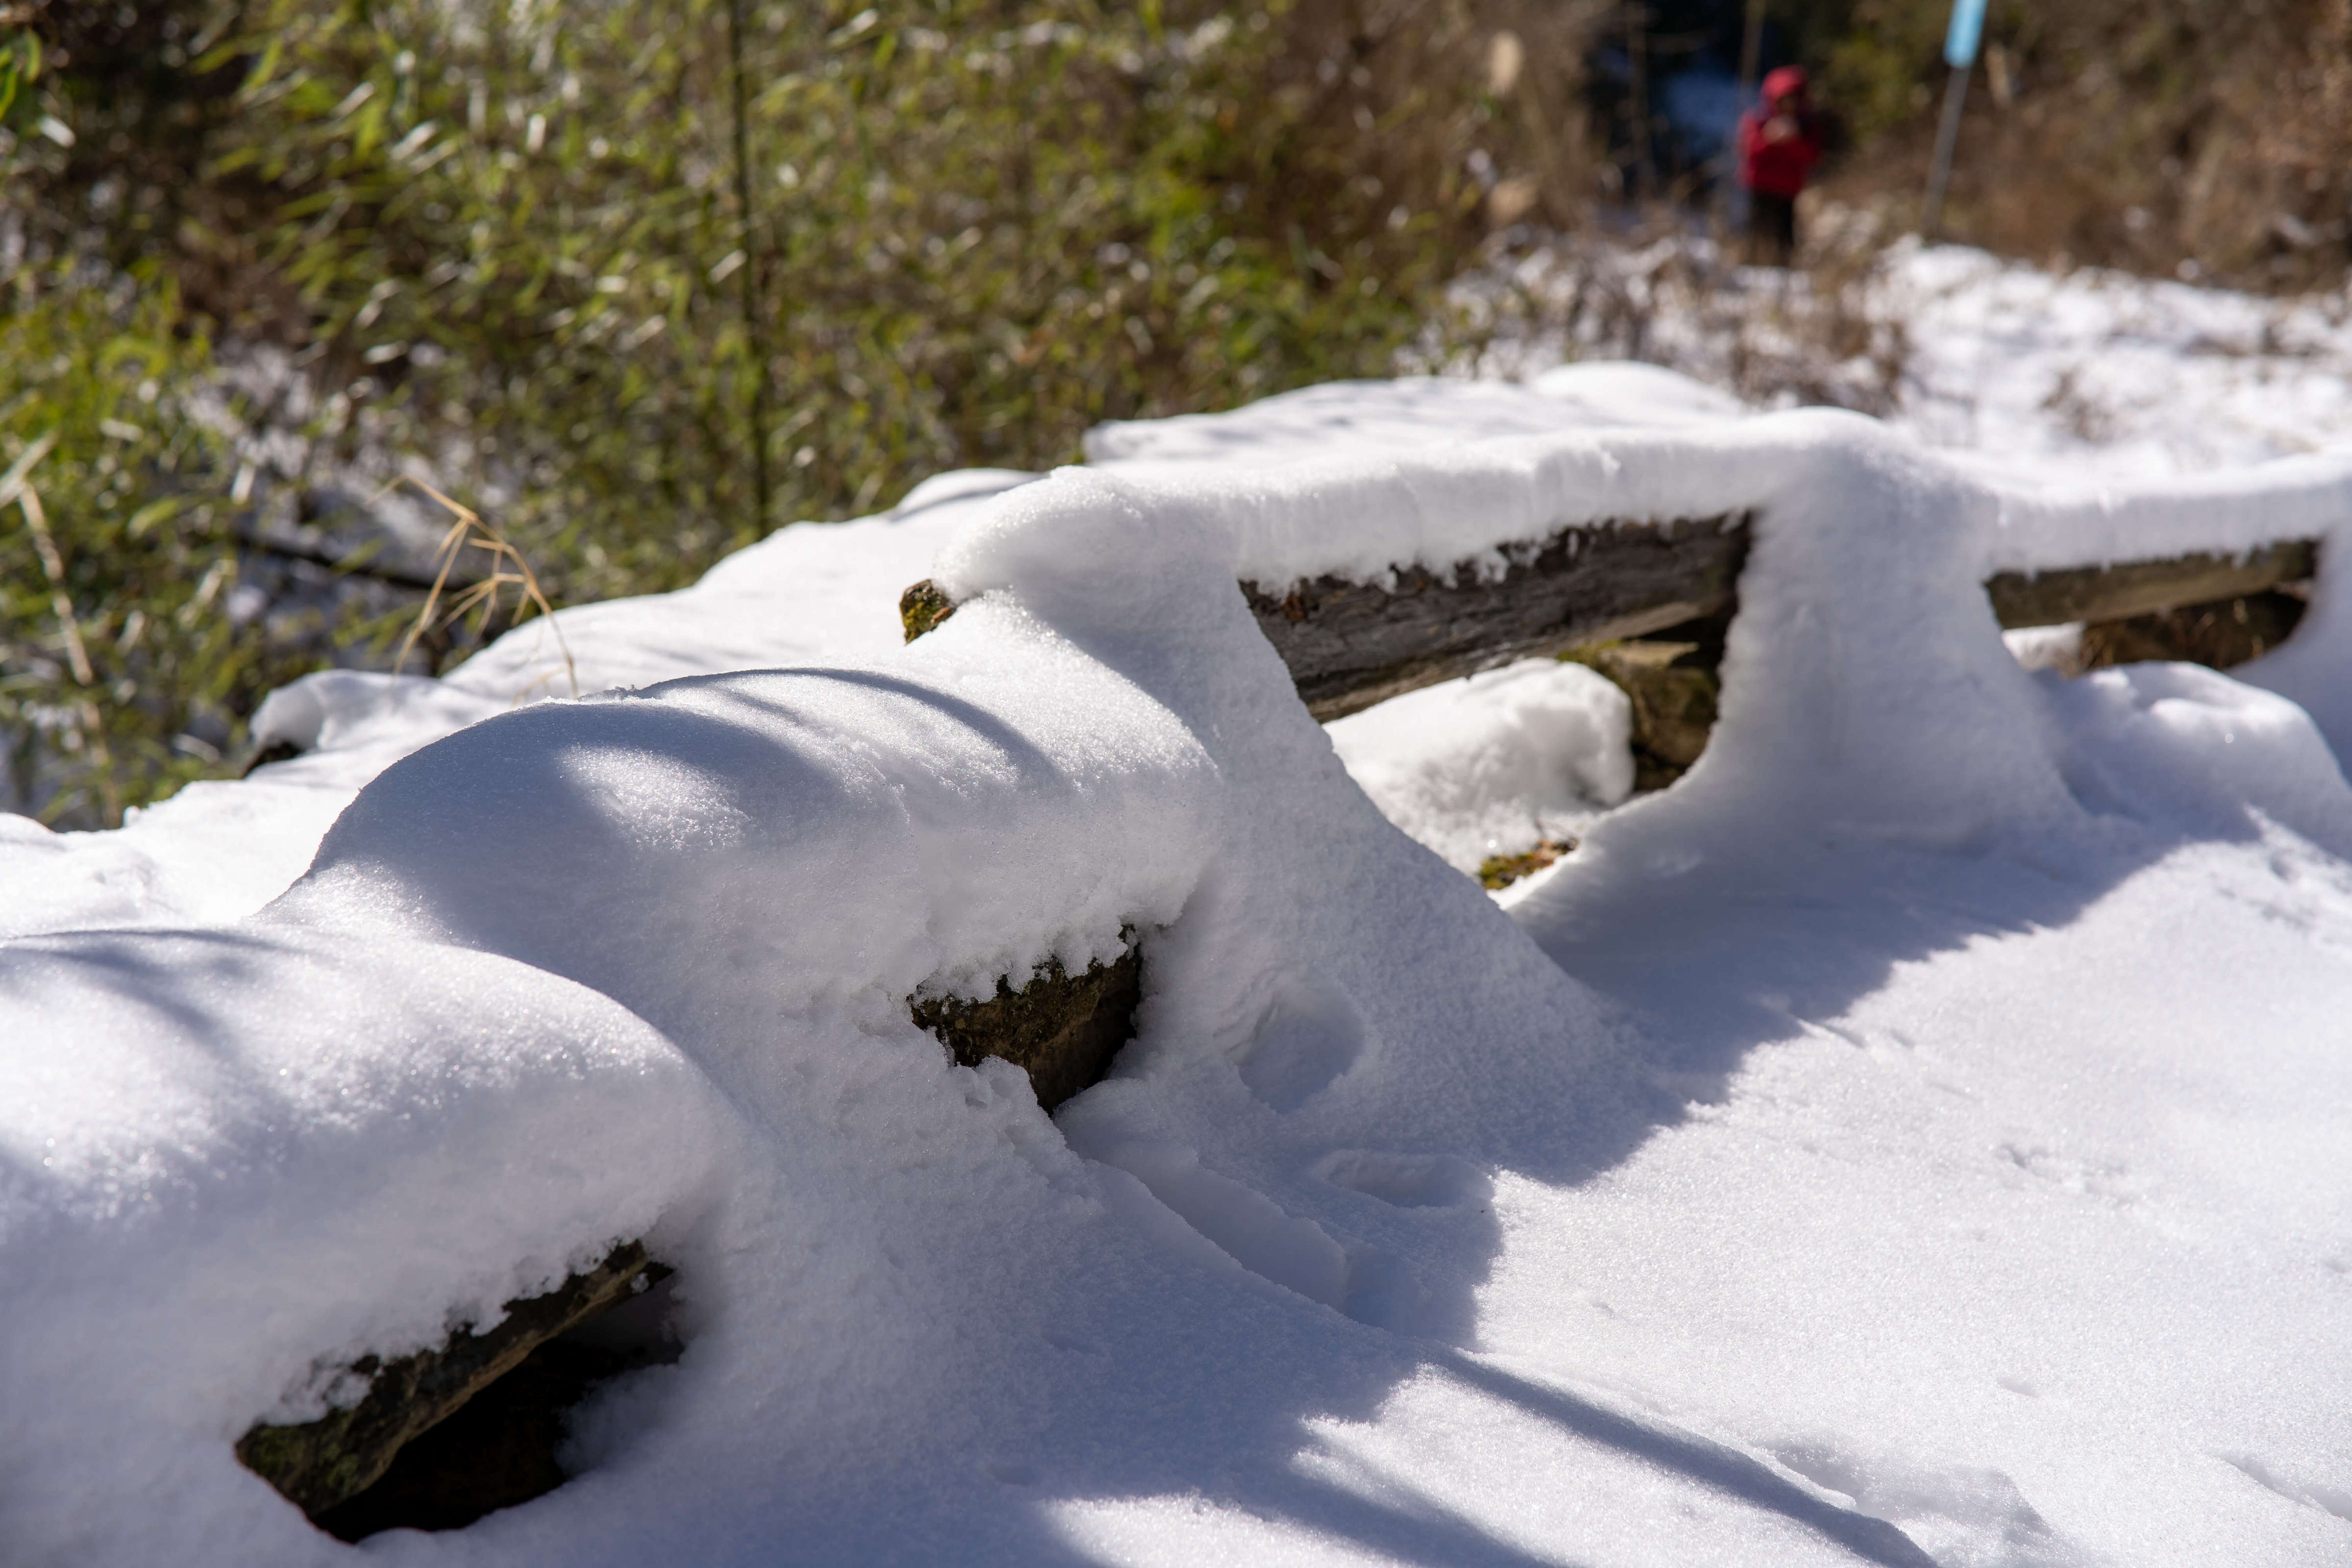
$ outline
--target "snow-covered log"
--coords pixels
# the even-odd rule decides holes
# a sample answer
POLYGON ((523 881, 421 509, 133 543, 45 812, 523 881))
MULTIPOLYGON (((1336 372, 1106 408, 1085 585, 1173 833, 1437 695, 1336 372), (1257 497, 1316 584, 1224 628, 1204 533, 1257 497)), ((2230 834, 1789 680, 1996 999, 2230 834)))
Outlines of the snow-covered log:
MULTIPOLYGON (((1752 510, 1664 522, 1609 521, 1560 530, 1538 542, 1502 548, 1502 569, 1468 558, 1442 572, 1408 561, 1370 574, 1327 574, 1271 587, 1244 578, 1239 584, 1257 624, 1281 658, 1310 714, 1326 722, 1414 689, 1532 657, 1648 637, 1732 609, 1751 533, 1752 510)), ((2317 571, 2317 542, 2305 538, 2237 553, 2205 552, 2029 572, 1997 572, 1984 586, 2003 628, 2116 621, 2231 600, 2312 579, 2317 571)), ((956 603, 931 579, 907 588, 899 608, 909 641, 952 616, 956 603)), ((2169 655, 2200 663, 2194 649, 2182 647, 2169 655)))
POLYGON ((1283 659, 1310 712, 1323 721, 1359 710, 1395 695, 1528 657, 1656 633, 1729 608, 1748 542, 1748 515, 1740 513, 1699 520, 1622 523, 1559 531, 1526 551, 1509 552, 1500 577, 1483 576, 1473 561, 1443 574, 1412 564, 1398 568, 1382 583, 1360 583, 1331 575, 1272 589, 1246 580, 1240 584, 1258 625, 1283 659))
MULTIPOLYGON (((1729 610, 1750 534, 1745 511, 1698 519, 1616 521, 1559 530, 1540 541, 1504 548, 1499 560, 1464 559, 1440 570, 1408 561, 1370 577, 1325 574, 1286 584, 1241 580, 1239 586, 1261 631, 1281 657, 1310 713, 1322 721, 1353 713, 1400 694, 1538 655, 1647 636, 1729 610)), ((931 579, 910 585, 900 599, 901 619, 910 642, 954 615, 955 602, 931 579)))

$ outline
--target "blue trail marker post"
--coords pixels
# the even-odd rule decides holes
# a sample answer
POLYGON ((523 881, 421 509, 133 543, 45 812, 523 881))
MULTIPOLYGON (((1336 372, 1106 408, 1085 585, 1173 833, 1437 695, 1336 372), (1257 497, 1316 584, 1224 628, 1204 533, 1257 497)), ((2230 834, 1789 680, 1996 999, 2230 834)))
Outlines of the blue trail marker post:
POLYGON ((1944 53, 1949 70, 1921 226, 1924 237, 1931 242, 1939 237, 1943 205, 1960 122, 1969 77, 1980 46, 1987 0, 1954 0, 1944 53))

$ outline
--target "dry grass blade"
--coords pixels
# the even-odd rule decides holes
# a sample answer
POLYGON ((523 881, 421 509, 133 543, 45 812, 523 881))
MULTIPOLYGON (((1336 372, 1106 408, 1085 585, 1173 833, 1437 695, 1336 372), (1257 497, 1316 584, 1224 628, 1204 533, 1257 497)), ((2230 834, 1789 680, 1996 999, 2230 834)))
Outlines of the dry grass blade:
POLYGON ((59 433, 54 427, 34 441, 0 477, 0 509, 16 500, 21 490, 26 487, 30 472, 56 445, 59 433))
MULTIPOLYGON (((38 493, 30 481, 31 471, 54 447, 58 433, 53 429, 33 443, 0 478, 0 509, 14 502, 20 510, 51 591, 51 606, 58 621, 73 679, 84 689, 98 682, 68 586, 63 556, 57 544, 38 493)), ((110 827, 121 826, 123 805, 102 717, 96 703, 85 698, 73 706, 82 733, 98 765, 104 824, 110 827)))
POLYGON ((403 479, 450 513, 455 520, 436 548, 437 567, 432 586, 395 658, 394 674, 399 672, 418 640, 436 626, 457 622, 473 614, 478 633, 484 632, 498 609, 502 590, 510 585, 518 590, 516 608, 510 624, 520 624, 526 609, 535 608, 553 632, 573 697, 580 696, 575 664, 551 606, 525 557, 475 511, 411 475, 403 479), (445 613, 440 606, 457 563, 467 548, 483 551, 492 557, 488 574, 467 584, 453 598, 445 613))
POLYGON ((30 446, 0 479, 0 509, 13 502, 19 507, 52 593, 52 605, 59 622, 76 683, 86 688, 94 684, 96 679, 67 587, 63 559, 47 524, 45 510, 28 475, 57 442, 57 431, 51 430, 30 446))

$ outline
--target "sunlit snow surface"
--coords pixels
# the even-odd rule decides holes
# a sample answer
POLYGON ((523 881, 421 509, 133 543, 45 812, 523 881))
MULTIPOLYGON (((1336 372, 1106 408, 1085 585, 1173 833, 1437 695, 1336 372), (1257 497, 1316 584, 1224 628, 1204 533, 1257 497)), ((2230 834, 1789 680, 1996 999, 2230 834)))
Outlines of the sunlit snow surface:
POLYGON ((1107 431, 1100 474, 947 476, 883 521, 780 533, 681 595, 565 612, 589 702, 533 704, 561 668, 529 627, 443 683, 315 682, 267 717, 310 755, 165 804, 118 835, 1 837, 0 1154, 0 1538, 10 1563, 321 1563, 344 1556, 229 1454, 247 1423, 317 1413, 341 1361, 413 1347, 635 1234, 679 1268, 686 1358, 615 1385, 580 1419, 569 1486, 458 1533, 377 1537, 369 1552, 396 1563, 2341 1563, 2352 1540, 2352 799, 2322 732, 2347 742, 2348 591, 2330 571, 2305 633, 2237 680, 2179 666, 2036 677, 2011 659, 1972 585, 1986 571, 2331 531, 2352 519, 2352 462, 2335 458, 2136 489, 1995 485, 1851 416, 1738 417, 1717 395, 1640 367, 1596 366, 1526 388, 1419 382, 1316 390, 1227 419, 1107 431), (1626 515, 1712 515, 1731 502, 1762 509, 1715 742, 1680 784, 1612 809, 1606 700, 1522 670, 1368 715, 1337 755, 1250 625, 1232 579, 1454 563, 1546 527, 1626 515), (953 1068, 898 1005, 919 983, 978 992, 1001 970, 1104 953, 1126 922, 1151 929, 1143 1027, 1113 1078, 1045 1120, 1016 1071, 953 1068), (1584 813, 1580 849, 1496 903, 1378 815, 1339 763, 1432 842, 1519 801, 1584 813), (901 652, 896 593, 928 574, 970 598, 952 621, 901 652))
POLYGON ((1540 840, 1570 841, 1600 811, 1621 802, 1633 786, 1633 765, 1629 745, 1631 706, 1624 693, 1601 675, 1579 665, 1539 658, 1404 695, 1326 725, 1340 761, 1386 817, 1460 869, 1475 872, 1487 857, 1521 853, 1540 840))
POLYGON ((1899 252, 1873 302, 1874 313, 1902 322, 1912 349, 1897 423, 1933 445, 2019 471, 2148 479, 2315 451, 2352 439, 2352 293, 2284 302, 2088 268, 2057 276, 1956 247, 1899 252))

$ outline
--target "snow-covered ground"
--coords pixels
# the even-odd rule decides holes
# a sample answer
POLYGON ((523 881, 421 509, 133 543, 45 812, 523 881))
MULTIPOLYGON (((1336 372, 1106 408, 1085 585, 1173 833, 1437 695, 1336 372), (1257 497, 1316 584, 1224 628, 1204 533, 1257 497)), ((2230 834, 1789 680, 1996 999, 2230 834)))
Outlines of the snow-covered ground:
POLYGON ((1821 398, 1867 410, 1937 447, 2010 474, 2126 479, 2190 474, 2324 449, 2352 433, 2352 291, 2283 300, 2084 268, 2058 274, 1958 247, 1925 247, 1909 239, 1812 274, 1728 267, 1707 242, 1675 237, 1639 248, 1584 244, 1536 248, 1464 282, 1463 304, 1493 314, 1504 330, 1480 365, 1488 375, 1529 380, 1572 356, 1628 355, 1749 392, 1769 406, 1821 398))
MULTIPOLYGON (((0 1538, 10 1563, 302 1563, 341 1555, 230 1453, 250 1422, 317 1415, 351 1359, 416 1347, 637 1235, 676 1267, 684 1358, 612 1384, 578 1419, 569 1485, 457 1533, 379 1535, 363 1551, 412 1563, 2341 1563, 2352 1550, 2352 796, 2330 748, 2352 744, 2352 589, 2334 553, 2302 632, 2235 679, 2166 665, 2064 680, 2017 666, 1975 587, 1987 572, 2325 534, 2352 524, 2352 455, 2205 475, 2129 453, 2073 485, 2014 464, 2024 437, 1960 461, 1855 415, 1757 415, 1651 367, 1587 365, 1520 386, 1424 380, 1315 390, 1230 416, 1103 431, 1089 471, 942 476, 885 519, 776 534, 682 594, 563 613, 587 701, 545 703, 554 647, 526 626, 443 682, 314 677, 264 716, 308 753, 239 784, 195 786, 114 835, 0 834, 0 1538), (1315 726, 1232 585, 1475 558, 1561 525, 1759 509, 1715 741, 1675 788, 1623 803, 1622 714, 1573 667, 1523 668, 1315 726), (1108 953, 1125 925, 1147 931, 1142 1030, 1108 1080, 1045 1119, 1015 1069, 954 1068, 901 999, 1108 953), (1494 900, 1450 866, 1515 820, 1579 830, 1577 852, 1494 900), (898 590, 931 574, 967 601, 938 632, 900 647, 898 590)), ((1973 431, 2037 417, 1985 355, 1973 431)), ((1952 320, 2032 324, 2006 273, 1952 320)), ((2315 392, 2291 418, 2311 449, 2347 437, 2315 392)), ((2184 402, 2235 398, 2173 356, 2184 402)))
POLYGON ((1903 251, 1889 268, 1881 309, 1905 322, 1913 346, 1901 410, 1894 420, 1938 447, 1970 451, 1987 459, 2037 462, 2048 470, 2144 478, 2191 473, 2324 449, 2352 438, 2352 295, 2282 301, 2090 269, 2057 276, 1958 247, 1903 251))

